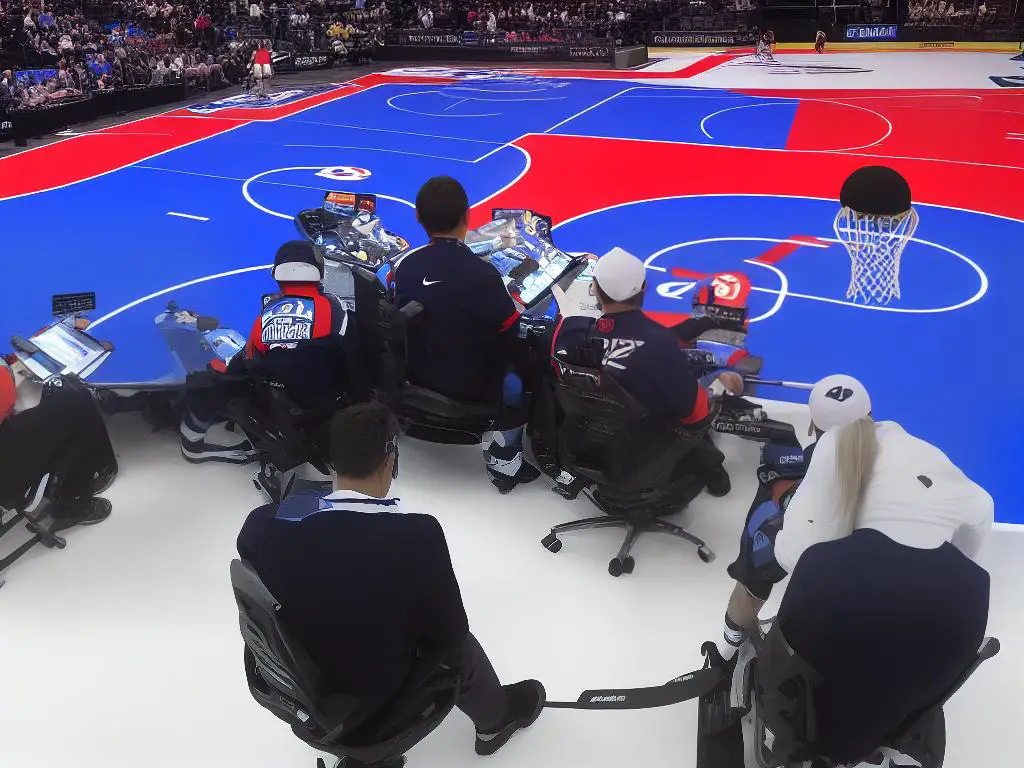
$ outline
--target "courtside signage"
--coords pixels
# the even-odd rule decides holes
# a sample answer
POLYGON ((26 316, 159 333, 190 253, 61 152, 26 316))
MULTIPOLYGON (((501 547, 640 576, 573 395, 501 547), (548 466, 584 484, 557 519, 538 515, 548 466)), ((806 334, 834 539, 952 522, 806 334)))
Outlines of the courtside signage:
POLYGON ((845 40, 850 41, 896 41, 898 33, 899 25, 850 25, 845 28, 845 40))

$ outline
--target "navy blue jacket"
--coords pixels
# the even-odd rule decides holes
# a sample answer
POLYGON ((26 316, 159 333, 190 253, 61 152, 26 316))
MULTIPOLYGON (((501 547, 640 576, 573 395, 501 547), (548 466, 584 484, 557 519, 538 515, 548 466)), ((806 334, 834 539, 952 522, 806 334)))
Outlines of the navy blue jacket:
POLYGON ((291 496, 279 505, 266 505, 250 513, 236 541, 239 556, 250 563, 282 607, 281 616, 323 673, 332 692, 344 692, 359 699, 363 713, 377 712, 408 677, 419 652, 457 659, 468 633, 468 623, 443 532, 437 520, 429 515, 399 513, 397 499, 379 499, 341 490, 329 496, 291 496))

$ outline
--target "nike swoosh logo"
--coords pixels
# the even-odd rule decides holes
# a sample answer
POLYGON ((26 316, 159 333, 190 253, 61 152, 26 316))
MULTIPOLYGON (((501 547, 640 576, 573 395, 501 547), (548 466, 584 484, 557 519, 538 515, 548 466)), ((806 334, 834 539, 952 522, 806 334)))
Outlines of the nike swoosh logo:
POLYGON ((438 280, 428 281, 425 277, 422 282, 423 286, 430 286, 442 282, 438 280))

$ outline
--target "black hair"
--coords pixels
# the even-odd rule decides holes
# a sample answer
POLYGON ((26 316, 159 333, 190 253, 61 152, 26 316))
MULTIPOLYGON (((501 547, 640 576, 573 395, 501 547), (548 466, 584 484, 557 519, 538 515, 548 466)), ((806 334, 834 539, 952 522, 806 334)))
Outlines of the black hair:
POLYGON ((399 430, 395 418, 387 407, 379 403, 365 403, 352 406, 336 413, 330 424, 330 450, 332 463, 338 476, 362 479, 370 476, 381 468, 390 454, 394 453, 399 430))
POLYGON ((596 296, 602 305, 606 305, 616 303, 639 308, 642 307, 644 300, 644 289, 636 294, 622 301, 617 302, 609 297, 600 287, 599 283, 595 280, 594 285, 596 296))
POLYGON ((420 222, 428 235, 450 232, 458 227, 467 214, 469 207, 467 192, 458 181, 448 176, 438 176, 430 179, 421 187, 416 196, 416 211, 420 222))

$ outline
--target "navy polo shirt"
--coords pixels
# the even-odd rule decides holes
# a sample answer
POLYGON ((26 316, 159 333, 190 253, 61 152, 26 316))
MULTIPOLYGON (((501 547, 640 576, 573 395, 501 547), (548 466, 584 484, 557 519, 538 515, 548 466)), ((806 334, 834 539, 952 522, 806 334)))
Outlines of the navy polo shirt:
POLYGON ((434 238, 428 245, 410 252, 396 265, 394 279, 397 303, 402 306, 411 301, 420 302, 424 308, 424 321, 409 330, 408 375, 410 382, 439 392, 453 399, 466 402, 489 402, 498 398, 506 360, 506 339, 518 337, 519 313, 497 269, 472 253, 464 243, 452 238, 434 238))

